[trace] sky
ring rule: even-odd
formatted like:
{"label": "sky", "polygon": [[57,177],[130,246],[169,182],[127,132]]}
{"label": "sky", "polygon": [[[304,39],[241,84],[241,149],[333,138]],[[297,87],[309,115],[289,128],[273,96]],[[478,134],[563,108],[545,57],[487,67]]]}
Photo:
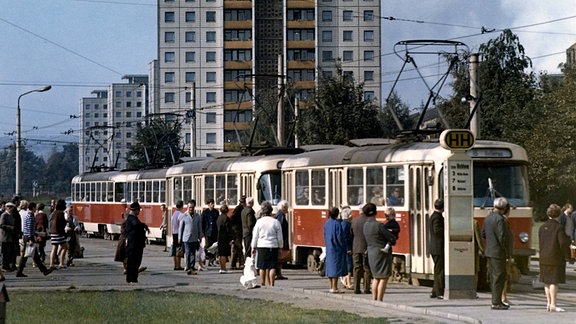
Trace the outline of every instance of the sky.
{"label": "sky", "polygon": [[[76,141],[80,128],[79,119],[69,117],[79,115],[81,97],[91,97],[91,90],[106,88],[110,83],[123,83],[122,76],[128,74],[148,74],[148,65],[157,55],[157,5],[155,0],[0,0],[0,113],[4,121],[0,125],[0,149],[15,140],[15,135],[8,135],[16,130],[17,99],[19,95],[46,85],[53,85],[49,92],[29,94],[21,98],[22,138],[39,150],[51,150],[55,143],[35,143],[32,139],[68,142]],[[382,97],[386,98],[403,61],[394,54],[394,44],[403,40],[426,39],[455,40],[466,44],[472,52],[477,51],[480,44],[498,36],[502,29],[509,28],[518,35],[527,55],[532,58],[535,72],[559,73],[558,65],[565,61],[565,50],[576,42],[576,0],[484,0],[480,1],[454,0],[382,0]],[[413,106],[428,98],[423,82],[404,75],[396,88],[403,100]],[[445,72],[436,55],[415,58],[424,75],[434,76]],[[427,82],[432,85],[438,80],[429,76]],[[482,27],[493,32],[481,33]]]}

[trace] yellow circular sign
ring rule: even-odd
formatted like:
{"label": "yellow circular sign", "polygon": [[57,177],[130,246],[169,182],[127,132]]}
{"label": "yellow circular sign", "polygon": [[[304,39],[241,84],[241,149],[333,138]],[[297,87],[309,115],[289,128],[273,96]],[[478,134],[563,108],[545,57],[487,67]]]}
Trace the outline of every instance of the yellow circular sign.
{"label": "yellow circular sign", "polygon": [[473,135],[471,131],[464,129],[450,129],[442,132],[440,139],[440,143],[443,148],[450,150],[466,150],[471,148],[474,144],[475,140]]}

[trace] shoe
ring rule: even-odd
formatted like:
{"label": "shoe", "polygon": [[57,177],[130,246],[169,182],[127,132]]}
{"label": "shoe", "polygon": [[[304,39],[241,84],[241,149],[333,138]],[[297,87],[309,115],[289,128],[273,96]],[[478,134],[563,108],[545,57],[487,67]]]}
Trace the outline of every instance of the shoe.
{"label": "shoe", "polygon": [[362,293],[367,294],[372,294],[371,291],[372,290],[364,290],[364,292]]}
{"label": "shoe", "polygon": [[491,309],[494,310],[508,310],[509,308],[502,304],[497,304],[499,305],[491,305]]}
{"label": "shoe", "polygon": [[189,269],[187,272],[187,275],[191,275],[192,273],[191,269],[190,271]]}
{"label": "shoe", "polygon": [[565,312],[565,309],[558,307],[554,306],[550,306],[550,308],[549,312]]}
{"label": "shoe", "polygon": [[46,276],[53,272],[53,270],[49,269],[47,269],[43,272],[44,276]]}
{"label": "shoe", "polygon": [[431,293],[430,298],[435,299],[433,298],[437,298],[437,295],[436,294],[432,294]]}
{"label": "shoe", "polygon": [[360,294],[363,292],[359,291],[354,291],[354,294]]}
{"label": "shoe", "polygon": [[502,300],[502,305],[507,306],[505,307],[510,307],[510,304],[508,300],[504,300],[503,302]]}
{"label": "shoe", "polygon": [[219,273],[222,274],[226,274],[229,272],[226,270],[220,270]]}
{"label": "shoe", "polygon": [[181,267],[180,267],[176,267],[175,266],[174,271],[180,271],[185,269]]}
{"label": "shoe", "polygon": [[442,296],[437,296],[436,299],[442,300],[445,298]]}
{"label": "shoe", "polygon": [[28,276],[22,273],[18,273],[17,272],[16,277],[28,277]]}
{"label": "shoe", "polygon": [[140,268],[139,266],[138,273],[140,273],[146,270],[148,268],[144,266],[141,266]]}
{"label": "shoe", "polygon": [[330,289],[329,292],[333,294],[337,294],[344,293],[338,289]]}
{"label": "shoe", "polygon": [[275,280],[287,280],[288,278],[284,276],[280,276],[275,278],[277,279]]}

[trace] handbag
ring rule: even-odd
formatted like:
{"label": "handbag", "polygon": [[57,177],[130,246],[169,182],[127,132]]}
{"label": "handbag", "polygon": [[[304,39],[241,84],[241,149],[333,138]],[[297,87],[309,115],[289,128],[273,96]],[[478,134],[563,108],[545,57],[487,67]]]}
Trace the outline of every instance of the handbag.
{"label": "handbag", "polygon": [[176,251],[176,257],[183,258],[184,256],[184,251],[182,247],[178,247]]}
{"label": "handbag", "polygon": [[35,253],[36,249],[36,245],[34,244],[30,244],[28,245],[27,245],[25,250],[24,257],[33,257]]}
{"label": "handbag", "polygon": [[507,271],[508,279],[510,283],[518,283],[520,280],[521,275],[520,271],[513,261],[508,261],[507,264]]}
{"label": "handbag", "polygon": [[571,259],[576,259],[576,245],[572,244],[570,246],[570,251]]}
{"label": "handbag", "polygon": [[289,249],[281,249],[279,250],[278,261],[280,263],[291,262],[292,260],[291,250]]}

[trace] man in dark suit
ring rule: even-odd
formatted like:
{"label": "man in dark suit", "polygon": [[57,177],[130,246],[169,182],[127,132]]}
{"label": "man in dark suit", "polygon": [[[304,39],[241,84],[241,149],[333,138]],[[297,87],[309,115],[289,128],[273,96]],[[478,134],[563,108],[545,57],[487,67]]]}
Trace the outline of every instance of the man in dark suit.
{"label": "man in dark suit", "polygon": [[359,217],[352,220],[351,231],[353,236],[352,251],[353,262],[354,292],[356,294],[361,294],[361,277],[364,281],[364,288],[363,292],[366,294],[371,294],[371,289],[370,291],[372,276],[368,262],[367,251],[367,245],[363,231],[364,225],[368,219],[362,211]]}
{"label": "man in dark suit", "polygon": [[507,278],[506,267],[507,259],[512,256],[512,234],[508,222],[505,218],[504,215],[508,206],[508,201],[504,198],[496,198],[494,201],[494,210],[486,217],[482,231],[482,235],[486,240],[486,255],[491,273],[491,282],[492,304],[491,308],[494,310],[506,310],[510,306],[502,302],[502,292]]}
{"label": "man in dark suit", "polygon": [[251,256],[252,252],[251,244],[252,238],[252,232],[256,222],[255,213],[253,209],[254,201],[254,197],[246,197],[246,207],[244,207],[241,213],[242,227],[243,236],[245,252],[244,254],[246,257]]}
{"label": "man in dark suit", "polygon": [[129,283],[138,283],[138,271],[142,261],[143,253],[146,241],[146,234],[149,230],[147,225],[141,222],[138,218],[141,208],[138,202],[133,202],[130,206],[130,212],[127,216],[125,222],[126,250],[127,263],[126,280]]}
{"label": "man in dark suit", "polygon": [[445,282],[444,267],[444,218],[442,214],[444,211],[444,201],[441,199],[437,199],[434,204],[435,211],[432,214],[429,221],[429,253],[431,254],[434,264],[434,279],[433,288],[430,297],[433,298],[443,299]]}

